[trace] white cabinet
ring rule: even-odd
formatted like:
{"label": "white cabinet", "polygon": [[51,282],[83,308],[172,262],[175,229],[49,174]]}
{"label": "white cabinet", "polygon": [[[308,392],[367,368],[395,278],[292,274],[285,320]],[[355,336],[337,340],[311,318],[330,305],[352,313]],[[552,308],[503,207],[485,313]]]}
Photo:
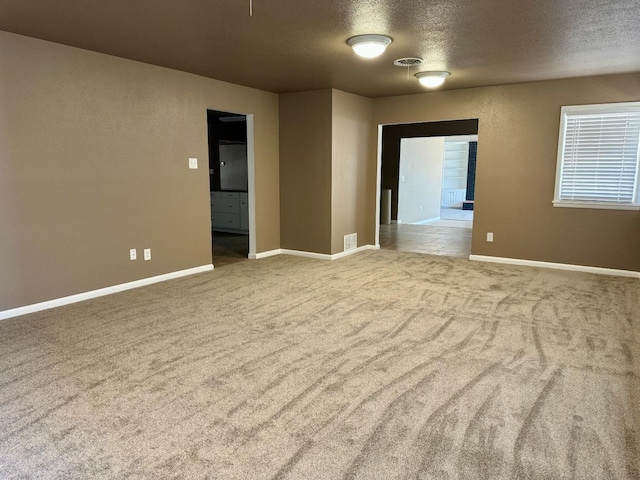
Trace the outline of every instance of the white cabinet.
{"label": "white cabinet", "polygon": [[466,189],[443,188],[442,191],[441,206],[460,206],[465,199]]}
{"label": "white cabinet", "polygon": [[244,192],[235,192],[215,191],[210,193],[211,203],[211,212],[212,230],[242,233],[248,233],[248,194]]}

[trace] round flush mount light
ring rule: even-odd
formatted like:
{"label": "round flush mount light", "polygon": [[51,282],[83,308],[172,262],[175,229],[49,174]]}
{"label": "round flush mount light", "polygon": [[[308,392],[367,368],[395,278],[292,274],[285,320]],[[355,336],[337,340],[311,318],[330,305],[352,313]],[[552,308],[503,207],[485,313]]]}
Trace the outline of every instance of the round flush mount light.
{"label": "round flush mount light", "polygon": [[373,58],[381,55],[392,41],[392,39],[386,35],[370,34],[365,35],[360,35],[352,37],[347,40],[347,44],[352,47],[352,48],[356,54],[365,58]]}
{"label": "round flush mount light", "polygon": [[427,71],[414,74],[421,84],[428,88],[435,88],[442,85],[447,77],[451,74],[445,71]]}

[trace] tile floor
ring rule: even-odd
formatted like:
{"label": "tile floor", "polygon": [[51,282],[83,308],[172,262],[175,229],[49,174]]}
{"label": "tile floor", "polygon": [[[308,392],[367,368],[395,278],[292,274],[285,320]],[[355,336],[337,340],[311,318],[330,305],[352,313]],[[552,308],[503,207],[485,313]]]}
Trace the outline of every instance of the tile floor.
{"label": "tile floor", "polygon": [[456,220],[440,220],[432,223],[422,225],[402,224],[380,225],[380,247],[383,249],[468,258],[471,252],[471,231],[472,221]]}
{"label": "tile floor", "polygon": [[472,221],[474,212],[471,210],[464,210],[460,207],[441,207],[440,214],[440,218],[444,220],[457,220]]}
{"label": "tile floor", "polygon": [[249,243],[249,236],[245,234],[238,234],[212,231],[212,241],[213,247],[212,251],[214,268],[216,268],[246,260],[248,259]]}

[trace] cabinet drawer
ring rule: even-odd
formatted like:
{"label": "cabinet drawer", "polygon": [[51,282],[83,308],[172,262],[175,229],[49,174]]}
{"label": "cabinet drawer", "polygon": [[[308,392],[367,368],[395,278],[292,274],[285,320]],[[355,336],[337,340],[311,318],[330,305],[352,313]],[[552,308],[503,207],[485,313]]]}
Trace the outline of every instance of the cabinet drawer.
{"label": "cabinet drawer", "polygon": [[215,198],[240,198],[240,192],[215,191],[210,191],[210,195],[212,199]]}
{"label": "cabinet drawer", "polygon": [[238,199],[239,197],[239,192],[219,192],[221,197],[224,198]]}
{"label": "cabinet drawer", "polygon": [[240,210],[240,202],[239,198],[212,198],[211,208],[212,212],[221,213],[229,213],[238,214]]}
{"label": "cabinet drawer", "polygon": [[225,228],[232,229],[240,229],[240,216],[236,214],[218,213],[212,213],[212,226],[215,227]]}

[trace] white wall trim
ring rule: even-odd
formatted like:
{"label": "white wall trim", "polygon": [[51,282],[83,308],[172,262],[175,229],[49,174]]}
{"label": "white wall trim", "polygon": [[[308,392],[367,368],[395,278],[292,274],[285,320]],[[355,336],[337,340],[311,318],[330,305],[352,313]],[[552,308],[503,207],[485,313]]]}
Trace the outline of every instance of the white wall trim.
{"label": "white wall trim", "polygon": [[367,250],[371,250],[380,249],[379,245],[377,245],[377,249],[375,245],[364,245],[353,249],[337,253],[337,254],[330,255],[330,260],[334,260],[348,256],[352,254]]}
{"label": "white wall trim", "polygon": [[594,209],[617,210],[627,210],[636,211],[640,210],[640,204],[608,204],[592,202],[574,202],[559,200],[553,200],[552,204],[554,207],[575,208]]}
{"label": "white wall trim", "polygon": [[269,251],[257,253],[255,254],[249,254],[248,258],[251,259],[260,259],[269,257],[281,254],[283,250],[279,249],[275,249]]}
{"label": "white wall trim", "polygon": [[555,269],[574,271],[606,275],[629,277],[640,279],[640,272],[599,267],[577,265],[518,259],[503,257],[498,257],[479,255],[470,255],[468,260],[487,262],[526,266]]}
{"label": "white wall trim", "polygon": [[255,162],[254,120],[253,114],[246,114],[247,142],[247,159],[248,175],[249,229],[249,254],[255,253],[257,249],[256,220],[256,193]]}
{"label": "white wall trim", "polygon": [[160,275],[95,290],[73,295],[8,310],[0,311],[0,320],[1,320],[66,305],[83,301],[128,290],[182,277],[213,270],[214,266],[211,264],[202,266]]}
{"label": "white wall trim", "polygon": [[286,249],[277,249],[248,256],[251,259],[261,259],[280,254],[298,256],[322,260],[335,260],[341,258],[366,250],[379,250],[381,245],[365,245],[354,249],[338,253],[333,255],[320,253]]}
{"label": "white wall trim", "polygon": [[375,222],[375,229],[374,240],[376,245],[380,244],[379,235],[380,231],[381,209],[381,193],[382,189],[381,182],[382,149],[382,133],[383,125],[377,125],[377,138],[376,169],[376,187]]}
{"label": "white wall trim", "polygon": [[328,254],[324,254],[313,252],[302,251],[286,249],[281,249],[281,254],[304,257],[309,258],[324,260],[331,260],[332,255]]}

